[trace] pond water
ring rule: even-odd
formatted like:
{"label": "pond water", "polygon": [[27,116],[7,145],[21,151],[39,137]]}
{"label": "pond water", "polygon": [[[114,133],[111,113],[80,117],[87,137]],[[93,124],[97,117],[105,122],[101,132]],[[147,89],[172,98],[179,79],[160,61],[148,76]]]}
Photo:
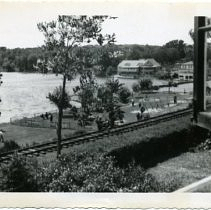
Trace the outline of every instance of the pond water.
{"label": "pond water", "polygon": [[[10,118],[19,117],[17,118],[25,117],[29,117],[35,114],[48,112],[57,110],[53,103],[52,105],[46,97],[48,93],[53,91],[55,87],[56,87],[62,84],[62,77],[51,74],[45,75],[37,73],[3,73],[3,78],[2,76],[3,83],[0,88],[0,96],[2,100],[0,104],[1,117],[0,118],[0,123],[9,122]],[[75,77],[77,78],[69,83],[67,83],[67,91],[72,94],[72,88],[79,84],[79,77]],[[124,83],[127,87],[131,89],[133,83],[138,81],[131,79],[119,79],[121,83]],[[192,90],[192,84],[187,84],[177,88],[175,88],[175,92],[178,88],[178,90],[183,91],[185,86],[186,91]],[[163,84],[163,81],[153,79],[154,86],[155,85]],[[102,84],[106,80],[101,78],[97,79],[98,83]]]}
{"label": "pond water", "polygon": [[[2,101],[0,104],[1,117],[0,118],[0,123],[9,122],[11,118],[16,118],[29,117],[35,114],[56,111],[56,106],[50,102],[46,97],[48,93],[53,91],[55,87],[62,85],[62,75],[57,76],[53,74],[47,74],[47,75],[36,73],[3,73],[2,79],[3,83],[0,88],[0,96]],[[72,88],[79,84],[79,77],[76,77],[76,79],[70,82],[67,82],[67,91],[72,94]],[[100,79],[99,82],[103,82],[104,79]]]}

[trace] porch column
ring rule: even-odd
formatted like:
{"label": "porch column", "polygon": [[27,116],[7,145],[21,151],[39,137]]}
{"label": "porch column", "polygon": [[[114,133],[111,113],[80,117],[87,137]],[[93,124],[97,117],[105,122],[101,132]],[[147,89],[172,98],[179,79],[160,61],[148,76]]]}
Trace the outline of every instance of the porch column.
{"label": "porch column", "polygon": [[194,114],[193,116],[196,123],[197,121],[197,116],[198,112],[207,110],[206,109],[206,59],[206,34],[203,30],[199,30],[199,28],[205,26],[207,21],[207,18],[203,16],[196,16],[198,17],[194,17],[194,85],[193,100]]}

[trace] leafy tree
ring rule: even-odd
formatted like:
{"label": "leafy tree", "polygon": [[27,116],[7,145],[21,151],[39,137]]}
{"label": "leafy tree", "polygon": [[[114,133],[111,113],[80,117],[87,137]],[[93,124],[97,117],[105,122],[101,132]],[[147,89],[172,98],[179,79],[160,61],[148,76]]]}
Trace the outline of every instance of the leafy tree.
{"label": "leafy tree", "polygon": [[90,109],[93,105],[96,99],[97,83],[95,79],[94,74],[91,72],[93,71],[87,71],[82,74],[81,73],[80,80],[80,86],[77,86],[73,89],[74,93],[78,95],[81,102],[81,105],[84,112],[85,113],[89,114],[91,110]]}
{"label": "leafy tree", "polygon": [[155,49],[153,52],[153,56],[155,60],[162,64],[165,64],[167,61],[167,57],[166,50],[163,48],[162,47]]}
{"label": "leafy tree", "polygon": [[123,84],[118,81],[120,80],[112,78],[110,80],[109,78],[106,82],[106,86],[110,91],[112,94],[117,94],[120,89],[122,88]]}
{"label": "leafy tree", "polygon": [[152,90],[153,89],[152,82],[150,79],[143,79],[139,81],[140,89],[142,91],[148,90]]}
{"label": "leafy tree", "polygon": [[[77,54],[78,47],[83,43],[89,43],[95,39],[99,45],[108,44],[112,44],[116,35],[107,35],[103,36],[101,32],[102,30],[102,24],[106,19],[113,18],[106,16],[94,16],[90,17],[84,16],[59,16],[57,21],[53,21],[46,23],[38,23],[38,29],[44,34],[45,42],[44,49],[49,53],[45,61],[48,69],[54,69],[56,73],[62,74],[63,76],[62,92],[61,97],[61,105],[63,104],[66,84],[67,78],[70,82],[73,79],[77,71],[82,69],[82,63]],[[59,106],[57,131],[58,141],[57,158],[61,153],[61,132],[62,126],[63,106]]]}
{"label": "leafy tree", "polygon": [[138,60],[142,58],[143,58],[144,54],[144,48],[138,45],[133,45],[135,46],[132,46],[131,52],[129,54],[127,58],[127,59],[132,60]]}
{"label": "leafy tree", "polygon": [[106,76],[107,70],[108,67],[111,66],[111,59],[109,55],[108,51],[104,50],[102,50],[101,49],[99,58],[98,62],[97,62],[100,67],[99,69],[98,76]]}
{"label": "leafy tree", "polygon": [[117,105],[119,100],[118,96],[118,92],[119,92],[123,85],[123,84],[120,83],[118,79],[111,78],[113,79],[108,79],[105,84],[105,89],[103,95],[103,100],[105,109],[109,112],[110,111],[114,111],[114,110]]}
{"label": "leafy tree", "polygon": [[119,61],[117,57],[115,57],[114,52],[115,52],[114,45],[106,45],[101,48],[97,48],[96,50],[95,57],[96,55],[95,63],[98,67],[95,72],[97,76],[102,76],[100,77],[108,76],[110,72],[110,76],[113,73],[111,69],[112,68],[116,67],[119,63]]}
{"label": "leafy tree", "polygon": [[4,69],[8,72],[14,72],[15,71],[15,67],[14,63],[7,58],[5,58],[4,61],[3,65],[3,69]]}
{"label": "leafy tree", "polygon": [[131,94],[130,90],[126,87],[122,87],[118,94],[119,96],[120,101],[123,103],[128,103],[129,101],[129,97],[130,99]]}
{"label": "leafy tree", "polygon": [[108,66],[108,68],[106,70],[106,74],[107,76],[111,76],[112,74],[116,73],[116,68],[112,67],[113,66]]}
{"label": "leafy tree", "polygon": [[174,48],[178,50],[180,58],[184,58],[185,56],[185,44],[183,40],[173,40],[169,42],[164,45],[164,47],[169,48]]}
{"label": "leafy tree", "polygon": [[[120,114],[119,113],[121,112],[119,103],[120,99],[120,91],[122,90],[123,86],[123,84],[118,81],[120,80],[112,78],[107,80],[104,86],[100,86],[98,90],[98,94],[97,95],[100,100],[101,98],[102,105],[107,112],[109,113],[109,119],[111,128],[112,127],[114,126],[114,122],[119,119],[121,120],[119,116],[123,116]],[[121,94],[122,100],[126,100],[125,97],[127,98],[127,93],[125,94],[124,90]]]}
{"label": "leafy tree", "polygon": [[56,87],[54,91],[52,92],[54,93],[49,93],[47,97],[50,101],[54,103],[58,108],[58,110],[61,106],[64,109],[68,108],[70,106],[69,101],[70,101],[70,97],[66,91],[64,92],[63,101],[61,100],[62,94],[62,86],[58,86],[60,87]]}

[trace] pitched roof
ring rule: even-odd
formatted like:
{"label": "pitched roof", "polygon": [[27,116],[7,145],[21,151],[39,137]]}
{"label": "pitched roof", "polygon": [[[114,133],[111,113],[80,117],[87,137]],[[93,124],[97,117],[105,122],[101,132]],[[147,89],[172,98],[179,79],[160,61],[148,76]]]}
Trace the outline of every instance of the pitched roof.
{"label": "pitched roof", "polygon": [[121,62],[120,62],[118,66],[121,67],[123,67],[136,68],[143,65],[144,63],[142,60],[144,59],[141,60],[124,60]]}
{"label": "pitched roof", "polygon": [[189,64],[193,65],[193,61],[189,61],[189,62],[182,63],[182,65],[191,65]]}
{"label": "pitched roof", "polygon": [[123,60],[123,61],[119,63],[118,67],[127,68],[127,67],[130,68],[136,68],[140,66],[154,66],[156,67],[161,65],[156,61],[154,59],[150,58],[151,59],[147,59],[131,60]]}
{"label": "pitched roof", "polygon": [[150,62],[151,62],[153,66],[161,66],[155,59],[151,58],[147,59],[146,60]]}

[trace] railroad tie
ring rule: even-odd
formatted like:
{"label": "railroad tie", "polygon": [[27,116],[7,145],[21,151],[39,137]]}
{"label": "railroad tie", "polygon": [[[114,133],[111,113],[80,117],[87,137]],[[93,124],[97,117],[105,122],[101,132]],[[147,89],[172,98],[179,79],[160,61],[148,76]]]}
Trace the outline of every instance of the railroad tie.
{"label": "railroad tie", "polygon": [[55,148],[53,147],[49,148],[46,149],[47,152],[51,152],[55,151]]}
{"label": "railroad tie", "polygon": [[40,154],[44,154],[45,156],[46,152],[47,151],[39,151]]}
{"label": "railroad tie", "polygon": [[35,155],[28,153],[30,154],[26,154],[28,158],[29,157],[33,157]]}
{"label": "railroad tie", "polygon": [[28,149],[29,152],[36,152],[36,150],[34,149]]}
{"label": "railroad tie", "polygon": [[124,132],[124,130],[120,129],[121,130],[117,131],[117,135],[122,135]]}
{"label": "railroad tie", "polygon": [[28,155],[26,154],[30,151],[26,150],[25,151],[21,151],[16,154],[23,155]]}
{"label": "railroad tie", "polygon": [[93,140],[93,136],[92,138],[86,138],[82,141],[85,142],[89,142]]}
{"label": "railroad tie", "polygon": [[129,127],[125,129],[124,132],[130,132],[131,130],[131,128]]}
{"label": "railroad tie", "polygon": [[95,138],[96,140],[99,139],[97,140],[103,139],[103,136],[96,136]]}

